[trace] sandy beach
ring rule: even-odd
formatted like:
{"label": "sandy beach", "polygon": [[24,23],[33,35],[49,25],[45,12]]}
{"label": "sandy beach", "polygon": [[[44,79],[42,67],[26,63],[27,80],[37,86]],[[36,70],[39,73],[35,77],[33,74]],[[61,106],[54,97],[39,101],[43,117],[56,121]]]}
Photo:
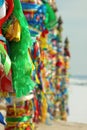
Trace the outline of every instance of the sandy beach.
{"label": "sandy beach", "polygon": [[52,125],[48,125],[50,126],[43,124],[39,124],[39,128],[38,126],[37,130],[87,130],[87,125],[86,124],[76,123],[71,123],[59,121],[57,122],[52,122]]}
{"label": "sandy beach", "polygon": [[[57,122],[52,122],[52,124],[50,125],[42,124],[42,123],[37,125],[37,129],[35,130],[87,130],[87,125],[86,124],[76,123],[71,123],[59,121]],[[4,130],[4,128],[1,124],[0,126],[0,130]]]}

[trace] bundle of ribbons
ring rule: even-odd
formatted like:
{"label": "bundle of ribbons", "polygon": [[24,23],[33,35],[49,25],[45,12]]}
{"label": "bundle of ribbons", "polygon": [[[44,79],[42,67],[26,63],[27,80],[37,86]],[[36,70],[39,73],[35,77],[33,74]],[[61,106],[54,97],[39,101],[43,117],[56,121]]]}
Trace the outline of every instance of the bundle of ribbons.
{"label": "bundle of ribbons", "polygon": [[[8,103],[8,102],[12,101],[12,103],[8,106],[9,105],[5,103],[4,105],[6,105],[3,108],[1,104],[0,105],[0,123],[3,123],[1,124],[6,125],[6,122],[7,121],[7,123],[6,130],[9,129],[9,130],[20,129],[25,129],[30,130],[28,129],[33,129],[32,123],[30,120],[33,113],[31,113],[33,109],[34,108],[28,105],[30,104],[24,106],[17,103],[17,101],[18,101],[22,102],[23,100],[27,102],[27,100],[31,99],[31,97],[29,97],[33,91],[36,85],[36,83],[32,80],[32,76],[33,66],[29,50],[32,46],[32,40],[29,32],[28,25],[23,13],[21,5],[20,0],[3,0],[1,1],[0,2],[0,102],[2,103],[3,100]],[[17,100],[15,100],[15,105],[13,105],[13,103],[12,97],[13,95],[13,99],[17,98]],[[7,111],[7,117],[2,113],[3,109],[6,113]],[[5,13],[2,13],[3,10],[5,7],[6,11]],[[1,16],[1,13],[2,14],[4,15]],[[4,8],[3,9],[3,4],[4,6]],[[4,120],[6,119],[6,120],[5,122]],[[20,108],[20,112],[19,110]]]}
{"label": "bundle of ribbons", "polygon": [[[63,22],[61,17],[58,17],[58,14],[55,0],[1,0],[0,3],[0,101],[5,100],[7,103],[5,108],[1,108],[7,111],[6,123],[4,120],[4,115],[0,112],[0,122],[4,125],[6,125],[6,130],[34,130],[34,122],[38,123],[39,121],[49,123],[50,119],[54,119],[67,120],[68,108],[68,90],[67,86],[69,81],[69,72],[68,74],[70,54],[69,49],[69,42],[67,37],[63,45],[62,38],[62,30],[63,32],[62,24]],[[6,124],[7,121],[7,126]]]}
{"label": "bundle of ribbons", "polygon": [[25,101],[17,102],[13,104],[7,106],[7,115],[6,122],[7,120],[7,125],[5,129],[8,130],[16,130],[14,129],[21,130],[33,130],[34,128],[34,126],[32,124],[33,116],[32,118],[33,112],[33,107],[32,100],[29,100]]}
{"label": "bundle of ribbons", "polygon": [[[29,28],[33,30],[34,32],[29,31],[31,32],[31,37],[32,36],[34,35],[32,33],[38,33],[38,37],[37,35],[35,35],[36,41],[33,45],[34,45],[34,48],[32,48],[32,55],[34,64],[36,68],[36,72],[38,76],[40,83],[38,86],[37,93],[39,93],[43,92],[47,100],[47,102],[46,102],[48,107],[46,107],[47,111],[47,116],[48,114],[49,112],[50,117],[57,119],[67,120],[68,104],[68,93],[67,84],[69,80],[68,81],[69,74],[68,76],[69,62],[70,54],[68,44],[66,43],[64,43],[68,45],[63,46],[62,41],[62,30],[63,32],[62,25],[63,22],[60,16],[58,19],[58,16],[56,4],[55,0],[47,0],[49,1],[44,0],[34,1],[36,0],[30,1],[32,0],[25,1],[27,0],[21,0],[23,11],[28,22],[29,26]],[[41,104],[42,97],[41,95],[37,101],[37,104],[40,104],[40,108],[42,105]],[[40,115],[38,117],[43,118],[41,113],[44,113],[40,110],[42,109],[38,109]],[[44,121],[46,121],[46,118],[49,118],[46,116]],[[66,55],[67,51],[68,53],[66,57]]]}

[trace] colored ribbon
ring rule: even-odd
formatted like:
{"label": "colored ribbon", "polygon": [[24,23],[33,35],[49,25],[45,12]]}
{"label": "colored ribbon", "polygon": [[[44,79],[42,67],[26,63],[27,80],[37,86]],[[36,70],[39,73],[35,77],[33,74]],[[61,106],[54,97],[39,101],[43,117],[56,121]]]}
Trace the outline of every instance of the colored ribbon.
{"label": "colored ribbon", "polygon": [[36,10],[38,9],[40,5],[35,4],[27,3],[22,2],[22,6],[23,10],[33,10],[31,9]]}
{"label": "colored ribbon", "polygon": [[9,72],[11,67],[11,62],[9,56],[8,57],[7,53],[4,48],[3,45],[0,44],[0,52],[5,55],[5,59],[4,63],[3,67],[4,65],[4,70],[6,74],[7,76]]}
{"label": "colored ribbon", "polygon": [[15,117],[7,117],[6,120],[8,122],[26,122],[32,118],[31,116],[26,116],[22,117],[17,117],[19,118]]}

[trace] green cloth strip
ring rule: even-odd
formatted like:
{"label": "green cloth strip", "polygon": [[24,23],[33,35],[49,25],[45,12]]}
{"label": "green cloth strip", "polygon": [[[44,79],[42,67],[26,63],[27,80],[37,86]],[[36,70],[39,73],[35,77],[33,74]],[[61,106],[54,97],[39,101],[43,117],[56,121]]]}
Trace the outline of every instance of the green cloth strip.
{"label": "green cloth strip", "polygon": [[8,122],[25,122],[31,119],[33,117],[31,116],[26,116],[17,118],[13,117],[15,118],[9,117],[7,117],[6,120]]}
{"label": "green cloth strip", "polygon": [[9,57],[3,46],[3,45],[0,44],[0,53],[1,51],[2,55],[5,55],[6,59],[5,57],[5,61],[3,65],[4,65],[4,70],[7,76],[9,72],[11,67],[11,62]]}

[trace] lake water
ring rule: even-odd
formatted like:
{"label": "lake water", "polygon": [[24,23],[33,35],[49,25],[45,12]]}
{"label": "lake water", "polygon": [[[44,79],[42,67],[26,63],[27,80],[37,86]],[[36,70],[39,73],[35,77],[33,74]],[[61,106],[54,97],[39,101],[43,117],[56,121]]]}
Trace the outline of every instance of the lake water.
{"label": "lake water", "polygon": [[68,121],[72,122],[87,123],[87,79],[85,78],[83,78],[79,77],[79,78],[75,77],[70,79],[69,94],[69,110],[70,110],[69,114]]}

